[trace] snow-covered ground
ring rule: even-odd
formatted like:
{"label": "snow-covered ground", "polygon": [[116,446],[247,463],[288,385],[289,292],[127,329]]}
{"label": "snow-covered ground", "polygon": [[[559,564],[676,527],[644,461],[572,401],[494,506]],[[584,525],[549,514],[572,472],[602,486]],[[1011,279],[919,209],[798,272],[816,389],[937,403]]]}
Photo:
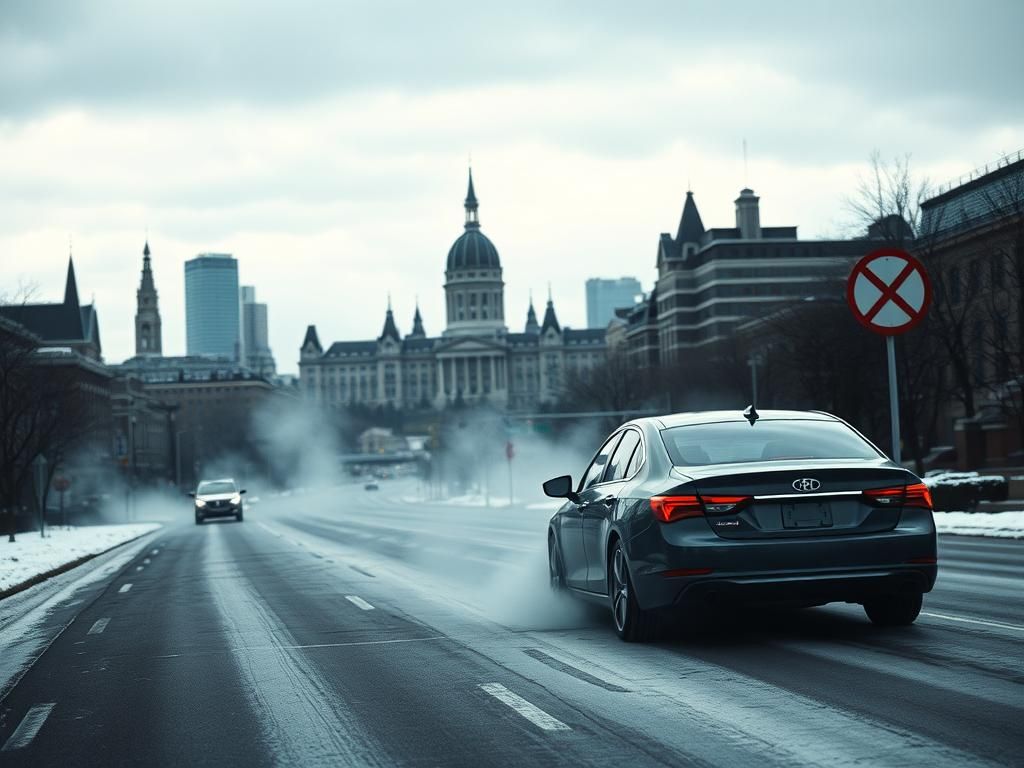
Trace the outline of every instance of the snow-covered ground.
{"label": "snow-covered ground", "polygon": [[129,524],[47,529],[47,537],[42,539],[36,531],[19,534],[13,544],[6,541],[6,537],[0,539],[0,592],[30,580],[38,576],[85,557],[101,553],[117,545],[139,537],[160,527],[157,523]]}
{"label": "snow-covered ground", "polygon": [[1024,538],[1024,511],[1009,511],[996,513],[938,512],[934,513],[936,528],[941,533],[1010,538]]}

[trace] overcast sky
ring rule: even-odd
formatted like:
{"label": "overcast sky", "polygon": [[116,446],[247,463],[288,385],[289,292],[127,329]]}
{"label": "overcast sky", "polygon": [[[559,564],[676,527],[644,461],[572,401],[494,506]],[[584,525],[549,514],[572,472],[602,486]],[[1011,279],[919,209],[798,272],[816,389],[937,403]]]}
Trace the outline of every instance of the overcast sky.
{"label": "overcast sky", "polygon": [[[541,305],[549,283],[562,324],[585,326],[584,279],[632,275],[652,287],[658,233],[676,229],[686,189],[692,187],[706,226],[733,226],[733,199],[746,183],[760,195],[763,225],[798,225],[801,238],[848,234],[851,219],[843,205],[875,148],[888,158],[911,153],[915,171],[939,183],[1024,147],[1024,4],[1020,0],[952,2],[566,2],[348,3],[331,0],[276,3],[187,0],[151,2],[5,0],[0,15],[0,294],[35,285],[35,300],[59,300],[71,237],[82,300],[96,296],[106,359],[115,363],[134,353],[133,322],[143,243],[148,230],[162,317],[164,354],[184,354],[184,261],[202,251],[226,251],[239,258],[241,277],[269,307],[271,342],[280,370],[294,371],[305,325],[316,323],[322,342],[378,336],[390,291],[400,330],[407,334],[418,295],[428,334],[443,331],[443,272],[447,250],[462,230],[467,158],[472,157],[482,228],[499,249],[505,271],[507,324],[520,331],[530,290]],[[750,149],[745,172],[742,140]]]}

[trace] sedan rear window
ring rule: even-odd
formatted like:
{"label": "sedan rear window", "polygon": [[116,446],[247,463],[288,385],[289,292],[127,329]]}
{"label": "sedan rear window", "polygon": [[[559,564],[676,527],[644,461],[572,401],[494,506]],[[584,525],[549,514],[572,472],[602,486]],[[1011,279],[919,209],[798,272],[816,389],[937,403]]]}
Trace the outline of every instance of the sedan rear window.
{"label": "sedan rear window", "polygon": [[880,456],[873,447],[846,425],[836,422],[813,420],[759,420],[752,426],[746,422],[725,422],[682,426],[665,429],[661,433],[671,460],[675,466],[696,466],[714,464],[799,459],[876,459]]}

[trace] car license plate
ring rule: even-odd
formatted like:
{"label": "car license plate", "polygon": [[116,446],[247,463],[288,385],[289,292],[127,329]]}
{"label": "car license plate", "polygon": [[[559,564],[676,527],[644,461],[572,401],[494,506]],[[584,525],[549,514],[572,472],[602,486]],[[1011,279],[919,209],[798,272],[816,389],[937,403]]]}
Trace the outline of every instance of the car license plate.
{"label": "car license plate", "polygon": [[830,505],[826,503],[809,503],[784,504],[782,509],[783,517],[783,524],[785,528],[808,528],[829,527],[833,525]]}

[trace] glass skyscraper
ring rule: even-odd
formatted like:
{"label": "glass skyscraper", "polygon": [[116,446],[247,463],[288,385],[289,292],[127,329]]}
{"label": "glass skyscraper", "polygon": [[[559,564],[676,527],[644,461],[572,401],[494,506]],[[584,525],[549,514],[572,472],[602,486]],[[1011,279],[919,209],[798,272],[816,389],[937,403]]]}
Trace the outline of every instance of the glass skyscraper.
{"label": "glass skyscraper", "polygon": [[223,356],[238,360],[242,351],[240,347],[240,302],[237,260],[229,254],[204,253],[185,263],[185,289],[187,354],[192,355]]}
{"label": "glass skyscraper", "polygon": [[633,308],[638,296],[642,294],[641,284],[635,277],[624,277],[617,279],[590,278],[586,282],[587,328],[605,328],[614,316],[616,308]]}

